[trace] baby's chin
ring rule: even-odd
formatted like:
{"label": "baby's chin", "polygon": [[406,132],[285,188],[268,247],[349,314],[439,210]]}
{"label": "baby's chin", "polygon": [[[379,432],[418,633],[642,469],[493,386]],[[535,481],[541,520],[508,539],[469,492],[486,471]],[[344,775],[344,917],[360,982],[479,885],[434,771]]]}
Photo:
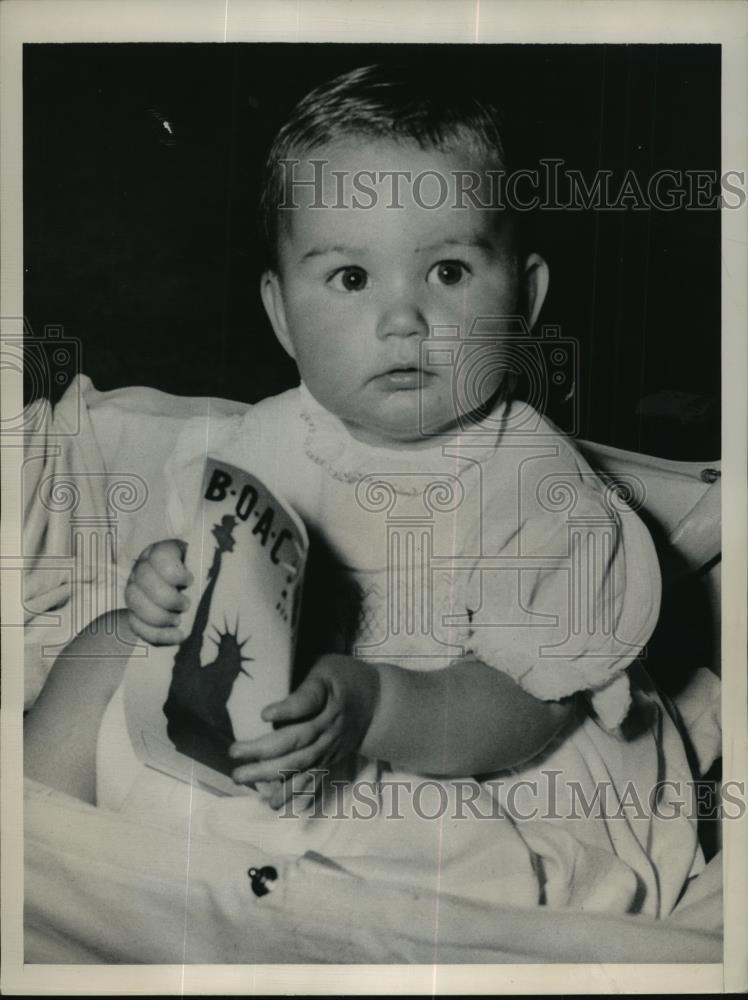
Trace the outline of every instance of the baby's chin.
{"label": "baby's chin", "polygon": [[427,447],[433,444],[435,439],[453,435],[460,430],[460,421],[453,417],[428,420],[428,414],[418,414],[410,419],[382,419],[374,421],[365,421],[358,415],[351,419],[343,419],[353,437],[362,442],[374,446],[397,449],[415,449]]}
{"label": "baby's chin", "polygon": [[451,391],[444,391],[444,387],[434,385],[425,391],[396,391],[388,393],[361,394],[354,399],[347,399],[337,414],[354,438],[367,444],[388,448],[424,448],[459,434],[468,426],[485,417],[495,404],[499,385],[489,387],[494,391],[481,403],[482,393],[477,400],[457,399]]}

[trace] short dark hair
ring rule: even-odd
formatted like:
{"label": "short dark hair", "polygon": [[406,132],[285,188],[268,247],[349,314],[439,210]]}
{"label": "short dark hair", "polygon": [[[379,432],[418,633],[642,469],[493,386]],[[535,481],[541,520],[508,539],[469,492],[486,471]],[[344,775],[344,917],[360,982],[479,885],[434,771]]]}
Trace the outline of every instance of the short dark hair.
{"label": "short dark hair", "polygon": [[278,206],[283,203],[285,174],[281,162],[298,158],[343,136],[361,136],[417,143],[423,149],[434,148],[444,152],[458,151],[484,158],[493,169],[506,169],[503,115],[497,106],[481,99],[468,89],[455,83],[451,74],[415,68],[397,68],[377,64],[354,69],[314,88],[296,106],[276,136],[266,162],[260,200],[260,222],[269,266],[277,269]]}

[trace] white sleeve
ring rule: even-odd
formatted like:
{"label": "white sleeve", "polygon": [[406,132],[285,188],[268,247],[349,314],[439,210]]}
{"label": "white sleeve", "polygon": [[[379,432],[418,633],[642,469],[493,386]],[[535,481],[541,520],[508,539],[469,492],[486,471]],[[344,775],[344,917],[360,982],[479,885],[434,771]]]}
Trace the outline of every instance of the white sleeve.
{"label": "white sleeve", "polygon": [[592,707],[605,728],[613,729],[622,723],[631,702],[626,668],[637,658],[656,624],[660,600],[660,575],[656,554],[647,530],[632,511],[613,509],[592,491],[575,506],[573,518],[548,515],[529,518],[520,528],[520,545],[510,554],[500,551],[486,570],[479,561],[468,584],[468,610],[471,617],[470,652],[515,679],[526,691],[543,700],[558,700],[580,691],[588,693]]}

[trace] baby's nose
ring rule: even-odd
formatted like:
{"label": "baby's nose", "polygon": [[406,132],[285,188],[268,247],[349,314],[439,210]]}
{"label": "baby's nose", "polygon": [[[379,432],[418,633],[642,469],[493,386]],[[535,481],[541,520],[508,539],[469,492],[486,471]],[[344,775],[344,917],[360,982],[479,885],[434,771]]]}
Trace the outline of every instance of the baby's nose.
{"label": "baby's nose", "polygon": [[401,337],[427,337],[429,331],[428,324],[417,303],[408,300],[389,305],[383,312],[378,325],[377,333],[381,340],[392,336]]}

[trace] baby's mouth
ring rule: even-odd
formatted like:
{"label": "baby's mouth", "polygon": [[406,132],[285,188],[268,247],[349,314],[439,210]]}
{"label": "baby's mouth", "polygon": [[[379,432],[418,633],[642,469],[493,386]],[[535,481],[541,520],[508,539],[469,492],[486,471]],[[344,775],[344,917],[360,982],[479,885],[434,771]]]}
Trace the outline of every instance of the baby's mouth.
{"label": "baby's mouth", "polygon": [[393,366],[377,378],[377,381],[383,382],[388,388],[398,390],[409,390],[422,388],[432,377],[431,373],[415,365]]}

